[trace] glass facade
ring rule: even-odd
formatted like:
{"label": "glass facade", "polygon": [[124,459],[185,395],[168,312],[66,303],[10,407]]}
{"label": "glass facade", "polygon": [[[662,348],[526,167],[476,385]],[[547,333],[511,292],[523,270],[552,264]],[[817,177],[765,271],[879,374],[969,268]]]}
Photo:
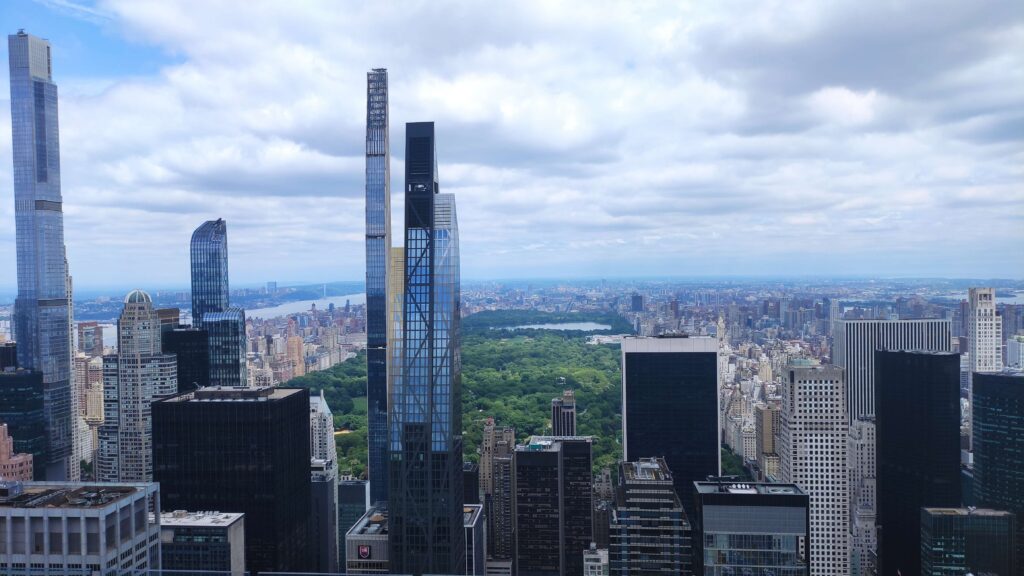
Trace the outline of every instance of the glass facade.
{"label": "glass facade", "polygon": [[390,172],[387,70],[375,69],[367,73],[366,164],[366,295],[367,355],[368,447],[368,472],[372,502],[386,501],[388,497],[387,469],[388,403],[388,284],[390,245]]}
{"label": "glass facade", "polygon": [[178,328],[163,332],[162,337],[163,352],[175,355],[178,375],[178,392],[185,392],[209,385],[210,369],[209,340],[207,331],[193,328]]}
{"label": "glass facade", "polygon": [[204,315],[204,328],[208,333],[210,374],[208,383],[212,386],[238,387],[248,385],[246,354],[246,325],[244,309],[233,307],[221,312],[211,312]]}
{"label": "glass facade", "polygon": [[35,466],[46,468],[46,478],[52,480],[66,480],[72,468],[71,353],[67,263],[65,257],[59,152],[57,86],[52,82],[50,45],[47,41],[20,32],[9,37],[9,52],[18,293],[14,306],[13,327],[20,367],[42,373],[44,388],[44,410],[48,432],[48,461]]}
{"label": "glass facade", "polygon": [[[29,453],[33,455],[33,461],[45,463],[47,459],[47,449],[46,420],[44,414],[44,389],[42,373],[23,370],[0,372],[0,422],[7,423],[9,435],[13,438],[14,453]],[[45,466],[34,466],[34,479],[44,480]]]}
{"label": "glass facade", "polygon": [[920,553],[923,576],[963,576],[967,574],[1017,574],[1017,564],[1014,552],[1016,524],[1014,515],[1010,512],[975,508],[922,508],[921,513],[921,544]]}
{"label": "glass facade", "polygon": [[226,230],[226,223],[222,218],[205,222],[194,231],[191,240],[191,251],[192,314],[193,324],[196,328],[203,328],[207,313],[224,312],[229,306],[228,253]]}
{"label": "glass facade", "polygon": [[438,193],[433,123],[409,123],[406,130],[406,227],[401,374],[394,382],[390,407],[389,450],[390,464],[389,493],[391,568],[394,572],[414,574],[463,572],[465,564],[463,517],[461,391],[459,344],[460,302],[458,232],[454,196]]}

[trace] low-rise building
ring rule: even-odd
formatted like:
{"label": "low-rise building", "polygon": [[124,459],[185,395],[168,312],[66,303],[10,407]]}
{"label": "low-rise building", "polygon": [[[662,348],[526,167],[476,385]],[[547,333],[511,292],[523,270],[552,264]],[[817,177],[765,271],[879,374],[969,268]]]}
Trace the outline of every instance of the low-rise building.
{"label": "low-rise building", "polygon": [[390,569],[388,531],[388,518],[387,511],[384,507],[373,506],[353,525],[346,535],[346,574],[379,574],[388,573]]}
{"label": "low-rise building", "polygon": [[162,569],[169,571],[210,571],[241,576],[245,571],[244,528],[244,513],[203,512],[177,511],[161,513],[160,532]]}

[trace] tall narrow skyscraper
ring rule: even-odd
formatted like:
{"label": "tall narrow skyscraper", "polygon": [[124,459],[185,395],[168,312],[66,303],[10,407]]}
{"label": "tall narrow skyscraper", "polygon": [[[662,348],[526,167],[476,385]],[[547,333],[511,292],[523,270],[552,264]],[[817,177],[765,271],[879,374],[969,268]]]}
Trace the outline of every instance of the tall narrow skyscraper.
{"label": "tall narrow skyscraper", "polygon": [[49,463],[36,463],[37,467],[45,467],[47,480],[67,480],[73,468],[73,426],[68,278],[64,241],[59,151],[57,85],[52,81],[51,52],[49,42],[20,31],[9,37],[9,59],[13,152],[18,294],[15,301],[13,323],[19,365],[24,369],[42,372],[44,387],[44,412],[47,423]]}
{"label": "tall narrow skyscraper", "polygon": [[388,425],[388,292],[389,258],[391,249],[390,226],[390,170],[387,69],[374,69],[367,74],[366,158],[366,204],[365,208],[366,228],[366,317],[367,341],[368,469],[372,502],[377,503],[388,499],[387,443]]}
{"label": "tall narrow skyscraper", "polygon": [[229,306],[228,259],[228,252],[226,230],[226,223],[222,218],[205,222],[194,231],[191,240],[191,261],[192,311],[193,325],[197,328],[203,328],[204,316],[209,313],[224,312]]}
{"label": "tall narrow skyscraper", "polygon": [[568,389],[563,391],[562,396],[552,399],[551,404],[552,422],[552,436],[576,436],[576,417],[577,413],[576,408],[575,395],[573,390]]}
{"label": "tall narrow skyscraper", "polygon": [[232,307],[220,312],[206,312],[204,320],[204,327],[208,333],[210,376],[210,386],[242,387],[248,385],[248,378],[246,348],[246,323],[244,309]]}
{"label": "tall narrow skyscraper", "polygon": [[457,222],[454,197],[450,194],[439,194],[433,122],[406,125],[405,256],[401,375],[394,380],[390,413],[389,448],[390,571],[398,574],[462,574],[465,567],[465,542],[463,518],[460,334],[460,277]]}

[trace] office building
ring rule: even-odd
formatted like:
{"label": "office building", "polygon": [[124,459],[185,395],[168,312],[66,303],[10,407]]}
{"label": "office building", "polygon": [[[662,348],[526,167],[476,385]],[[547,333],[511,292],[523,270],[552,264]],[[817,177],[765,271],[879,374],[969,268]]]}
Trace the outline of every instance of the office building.
{"label": "office building", "polygon": [[631,305],[630,310],[633,312],[644,312],[644,300],[642,294],[633,294],[631,297]]}
{"label": "office building", "polygon": [[622,462],[619,466],[619,480],[609,528],[610,544],[608,551],[611,576],[621,576],[635,574],[675,576],[692,571],[692,529],[674,488],[672,474],[661,458],[646,458],[635,462]]}
{"label": "office building", "polygon": [[609,552],[606,548],[599,548],[596,543],[591,543],[590,548],[584,551],[583,566],[583,576],[609,576],[610,573]]}
{"label": "office building", "polygon": [[876,448],[875,425],[873,420],[864,418],[854,419],[850,427],[848,443],[850,512],[851,573],[855,576],[874,573],[877,548],[876,523],[877,516],[876,493]]}
{"label": "office building", "polygon": [[463,500],[465,504],[481,504],[480,493],[480,468],[478,463],[474,462],[463,462]]}
{"label": "office building", "polygon": [[7,424],[0,423],[0,479],[15,481],[31,481],[33,477],[33,455],[29,453],[19,453],[15,451],[13,439],[9,436]]}
{"label": "office building", "polygon": [[1001,373],[974,374],[974,401],[973,405],[974,431],[974,471],[973,496],[975,505],[1012,512],[1017,517],[1017,561],[1024,565],[1024,530],[1020,526],[1024,519],[1024,371],[1006,371]]}
{"label": "office building", "polygon": [[776,435],[779,431],[781,414],[778,404],[774,403],[763,403],[755,406],[754,414],[755,418],[755,449],[758,468],[762,479],[770,477],[774,480],[778,473],[777,466],[778,456],[776,450]]}
{"label": "office building", "polygon": [[386,69],[374,69],[367,73],[365,218],[366,286],[367,379],[368,469],[372,502],[382,502],[388,499],[387,471],[388,431],[388,303],[387,299],[389,266],[391,247],[390,224],[390,176],[388,82]]}
{"label": "office building", "polygon": [[810,499],[810,572],[812,576],[842,576],[850,574],[849,481],[847,476],[848,424],[846,412],[846,383],[843,369],[836,366],[790,366],[787,370],[787,378],[781,386],[783,399],[781,411],[779,442],[781,483],[796,484]]}
{"label": "office building", "polygon": [[134,574],[160,569],[159,521],[149,517],[148,509],[160,507],[159,487],[153,483],[87,484],[67,482],[30,482],[0,481],[0,544],[4,551],[0,556],[0,573],[10,576],[91,576],[98,574]]}
{"label": "office building", "polygon": [[78,462],[73,459],[74,419],[71,383],[71,331],[68,287],[69,283],[64,240],[59,151],[58,92],[52,77],[51,48],[49,42],[20,31],[9,37],[10,89],[16,249],[18,290],[12,316],[13,335],[17,343],[18,364],[22,369],[41,372],[44,386],[44,411],[47,421],[48,447],[46,453],[48,461],[36,460],[37,468],[44,469],[48,480],[64,480],[76,477]]}
{"label": "office building", "polygon": [[351,479],[339,479],[337,496],[338,504],[338,530],[339,566],[343,567],[347,566],[345,535],[349,530],[365,513],[369,508],[369,486],[367,481]]}
{"label": "office building", "polygon": [[340,571],[338,533],[339,512],[337,499],[338,491],[338,474],[337,451],[334,437],[333,416],[321,389],[320,395],[310,396],[310,445],[311,497],[311,519],[312,541],[316,549],[316,570],[320,572],[335,572]]}
{"label": "office building", "polygon": [[229,306],[228,252],[226,230],[226,223],[222,218],[205,222],[193,232],[190,248],[191,263],[192,307],[191,311],[192,323],[196,328],[204,328],[206,314],[226,311]]}
{"label": "office building", "polygon": [[515,518],[514,493],[515,463],[514,459],[515,449],[514,441],[506,447],[505,440],[500,440],[492,458],[492,493],[485,495],[485,509],[489,511],[487,518],[487,556],[489,565],[511,567],[515,552],[515,534],[516,527]]}
{"label": "office building", "polygon": [[203,325],[208,334],[210,374],[209,385],[216,387],[239,387],[248,385],[246,346],[246,323],[244,309],[232,307],[220,312],[208,312],[204,314]]}
{"label": "office building", "polygon": [[0,342],[0,372],[3,372],[9,369],[13,371],[18,368],[17,359],[17,346],[15,342]]}
{"label": "office building", "polygon": [[974,508],[921,508],[921,541],[920,556],[922,576],[951,576],[973,574],[1017,574],[1017,567],[1014,546],[1016,527],[1015,517],[1011,512]]}
{"label": "office building", "polygon": [[125,297],[123,310],[118,321],[118,354],[104,357],[104,422],[99,428],[99,446],[97,466],[97,479],[103,482],[146,482],[153,480],[151,404],[154,400],[175,394],[177,390],[177,364],[174,356],[162,353],[160,326],[149,295],[142,290],[134,290]]}
{"label": "office building", "polygon": [[834,337],[831,353],[832,363],[845,369],[848,388],[847,409],[850,421],[859,418],[873,418],[875,414],[875,398],[876,392],[874,354],[876,350],[896,350],[951,351],[950,320],[916,319],[912,320],[842,320],[838,322]]}
{"label": "office building", "polygon": [[696,574],[707,576],[727,576],[735,574],[772,574],[776,576],[807,576],[811,570],[807,549],[814,549],[810,525],[810,497],[798,486],[793,484],[759,483],[755,484],[711,481],[695,482],[697,505],[695,542]]}
{"label": "office building", "polygon": [[996,310],[995,293],[994,288],[970,288],[968,300],[968,318],[967,331],[971,372],[998,372],[1002,367],[1002,321]]}
{"label": "office building", "polygon": [[[630,461],[655,457],[663,458],[672,473],[677,494],[691,493],[693,483],[720,474],[720,439],[718,419],[718,340],[713,338],[661,337],[657,338],[623,338],[622,345],[623,460]],[[683,504],[688,514],[692,516],[692,499],[684,497]]]}
{"label": "office building", "polygon": [[388,513],[387,509],[376,505],[368,509],[365,513],[347,533],[345,538],[347,563],[346,568],[346,574],[386,574],[393,573],[390,566],[389,526]]}
{"label": "office building", "polygon": [[526,444],[517,446],[515,450],[514,504],[515,514],[515,573],[521,576],[569,576],[582,573],[582,558],[592,539],[592,438],[583,436],[569,437],[533,436]]}
{"label": "office building", "polygon": [[460,349],[460,280],[458,230],[454,196],[439,193],[433,122],[406,124],[406,148],[404,312],[400,374],[396,378],[389,407],[390,427],[389,526],[390,563],[392,571],[417,576],[425,573],[460,574],[465,568],[462,489],[462,418]]}
{"label": "office building", "polygon": [[313,547],[310,536],[311,499],[309,393],[305,388],[245,388],[223,389],[211,387],[155,401],[152,406],[154,478],[161,486],[165,510],[228,510],[245,514],[246,568],[251,571],[307,571],[313,569]]}
{"label": "office building", "polygon": [[77,324],[77,331],[78,339],[77,350],[90,357],[102,356],[104,352],[103,339],[103,326],[94,321],[85,321]]}
{"label": "office building", "polygon": [[877,394],[875,423],[877,464],[876,472],[879,573],[885,576],[921,573],[920,556],[920,508],[925,507],[957,507],[960,502],[960,460],[959,355],[949,352],[877,351],[875,361]]}
{"label": "office building", "polygon": [[486,500],[486,495],[493,494],[493,459],[495,455],[512,453],[515,446],[515,430],[510,427],[497,427],[494,419],[489,417],[485,421],[481,442],[480,453],[480,489]]}
{"label": "office building", "polygon": [[551,412],[552,436],[572,436],[576,435],[576,404],[574,391],[570,389],[564,391],[561,397],[552,399],[551,404]]}
{"label": "office building", "polygon": [[244,513],[202,512],[176,511],[160,513],[161,567],[172,575],[181,572],[215,572],[222,575],[241,576],[245,575],[244,530]]}
{"label": "office building", "polygon": [[29,371],[20,369],[16,365],[6,367],[0,374],[0,421],[6,425],[8,433],[13,440],[12,447],[14,453],[24,453],[31,454],[33,458],[33,474],[35,479],[40,480],[45,478],[46,469],[48,440],[44,407],[44,385],[42,372]]}
{"label": "office building", "polygon": [[178,392],[186,392],[210,385],[210,352],[208,331],[185,326],[162,332],[162,348],[165,354],[174,354],[176,359],[178,376]]}
{"label": "office building", "polygon": [[465,504],[464,509],[464,524],[466,547],[466,560],[465,575],[470,576],[483,576],[486,572],[486,543],[483,514],[483,506],[479,504]]}
{"label": "office building", "polygon": [[1006,341],[1006,366],[1010,368],[1019,369],[1024,369],[1024,335],[1012,335]]}

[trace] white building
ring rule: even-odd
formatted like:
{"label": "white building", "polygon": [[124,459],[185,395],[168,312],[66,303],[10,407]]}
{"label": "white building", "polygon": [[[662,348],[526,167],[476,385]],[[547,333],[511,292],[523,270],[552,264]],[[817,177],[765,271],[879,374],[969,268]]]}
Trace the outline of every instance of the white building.
{"label": "white building", "polygon": [[1002,334],[1002,326],[1001,317],[996,315],[995,289],[990,288],[969,288],[968,346],[970,354],[970,363],[971,372],[999,372],[1002,368],[1001,342]]}
{"label": "white building", "polygon": [[151,506],[159,510],[159,489],[156,483],[107,484],[85,484],[73,482],[0,482],[0,550],[0,574],[44,576],[112,576],[160,568],[159,519],[150,518],[148,511]]}
{"label": "white building", "polygon": [[810,496],[811,576],[846,576],[850,574],[849,502],[849,480],[847,476],[848,428],[845,393],[846,385],[843,369],[835,366],[789,366],[782,389],[783,395],[779,444],[781,483],[795,483]]}
{"label": "white building", "polygon": [[875,425],[872,420],[856,419],[850,426],[848,448],[850,493],[851,573],[856,575],[873,573],[874,560],[877,547],[876,526],[877,507],[876,500],[876,446]]}
{"label": "white building", "polygon": [[595,543],[591,543],[590,549],[583,551],[583,566],[584,572],[583,576],[608,576],[610,571],[610,566],[608,553],[608,549],[598,549]]}
{"label": "white building", "polygon": [[321,390],[320,395],[310,395],[310,440],[312,496],[312,523],[315,547],[317,551],[317,566],[320,572],[341,572],[338,530],[339,523],[337,497],[338,485],[337,452],[334,437],[333,416]]}
{"label": "white building", "polygon": [[1007,350],[1007,366],[1020,369],[1024,367],[1024,336],[1018,335],[1013,335],[1008,338],[1006,342]]}

